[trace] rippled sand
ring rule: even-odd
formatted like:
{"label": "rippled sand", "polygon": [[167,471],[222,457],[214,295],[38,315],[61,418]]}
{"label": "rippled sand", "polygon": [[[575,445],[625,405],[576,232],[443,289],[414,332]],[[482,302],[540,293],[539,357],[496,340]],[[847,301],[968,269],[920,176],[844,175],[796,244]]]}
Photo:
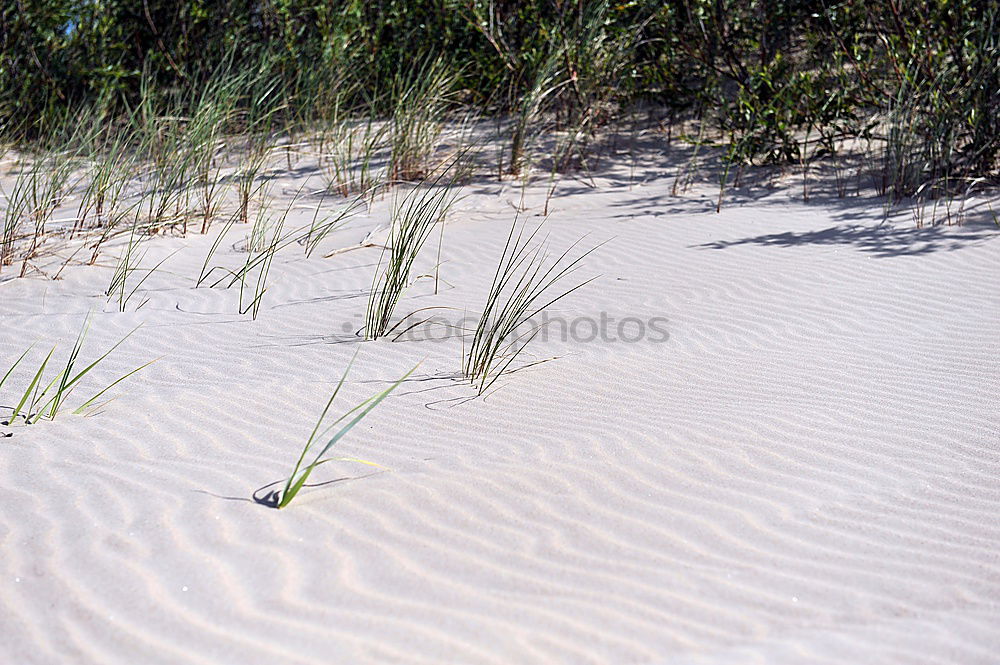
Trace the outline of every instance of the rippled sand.
{"label": "rippled sand", "polygon": [[[258,320],[237,314],[237,292],[192,287],[215,234],[151,240],[147,263],[176,252],[144,285],[144,307],[122,314],[104,302],[112,267],[69,267],[58,282],[30,279],[0,283],[0,365],[8,365],[29,343],[71,345],[87,311],[96,312],[85,350],[97,352],[144,324],[97,372],[108,379],[150,359],[163,358],[114,390],[120,396],[95,417],[63,416],[0,439],[0,660],[4,663],[530,663],[601,664],[764,663],[995,663],[1000,651],[1000,289],[1000,234],[992,224],[917,228],[905,217],[883,221],[877,201],[801,201],[794,186],[733,201],[715,214],[713,191],[672,196],[669,173],[651,170],[640,185],[609,177],[593,188],[575,181],[560,185],[547,224],[551,247],[609,242],[586,260],[579,276],[601,278],[551,308],[578,333],[560,340],[558,322],[525,352],[522,365],[553,358],[503,377],[485,400],[459,379],[461,338],[361,342],[357,340],[379,248],[321,254],[355,245],[387,219],[388,198],[329,238],[310,260],[295,246],[277,256]],[[444,232],[441,293],[423,278],[405,295],[399,314],[434,305],[448,322],[480,307],[519,199],[519,188],[493,182],[467,187]],[[286,476],[327,396],[355,350],[359,353],[341,405],[367,397],[423,359],[416,374],[342,442],[339,454],[378,462],[382,470],[346,462],[324,465],[292,506],[279,512],[248,501],[253,490]],[[663,318],[666,341],[585,341],[602,312],[606,320]],[[545,183],[527,191],[525,220],[538,223]],[[241,261],[238,227],[220,249],[222,260]],[[420,273],[433,271],[436,233],[420,258]]]}

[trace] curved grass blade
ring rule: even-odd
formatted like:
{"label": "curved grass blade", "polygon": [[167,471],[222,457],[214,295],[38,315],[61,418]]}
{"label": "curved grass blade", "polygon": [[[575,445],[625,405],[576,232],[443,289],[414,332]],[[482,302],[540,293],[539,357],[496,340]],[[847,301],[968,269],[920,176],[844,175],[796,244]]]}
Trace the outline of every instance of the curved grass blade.
{"label": "curved grass blade", "polygon": [[12,424],[28,401],[29,396],[38,384],[48,362],[52,356],[56,347],[53,346],[40,366],[11,415],[10,421]]}
{"label": "curved grass blade", "polygon": [[155,359],[136,368],[125,374],[107,386],[81,405],[73,411],[73,414],[80,414],[106,392],[122,381],[152,364],[159,359]]}
{"label": "curved grass blade", "polygon": [[21,355],[11,366],[0,380],[0,388],[2,386],[20,363],[32,349],[34,345],[30,345]]}
{"label": "curved grass blade", "polygon": [[419,363],[386,389],[360,403],[344,414],[328,427],[324,429],[324,434],[354,414],[327,442],[314,458],[313,462],[300,471],[302,464],[316,440],[324,419],[343,384],[354,361],[353,357],[337,385],[314,428],[313,432],[299,457],[292,474],[288,479],[276,505],[279,509],[288,505],[302,488],[314,469],[324,462],[323,456],[359,422],[415,371]]}

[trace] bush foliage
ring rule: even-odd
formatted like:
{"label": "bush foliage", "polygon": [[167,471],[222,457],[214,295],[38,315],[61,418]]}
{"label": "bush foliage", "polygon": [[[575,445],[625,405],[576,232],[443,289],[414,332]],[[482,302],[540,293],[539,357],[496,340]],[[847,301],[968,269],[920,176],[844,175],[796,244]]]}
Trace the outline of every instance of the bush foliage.
{"label": "bush foliage", "polygon": [[152,84],[172,111],[195,93],[225,61],[237,70],[265,71],[279,81],[284,121],[307,122],[328,116],[334,98],[341,113],[345,97],[367,112],[391,113],[393,80],[406,62],[441,61],[455,87],[451,102],[517,118],[510,168],[519,169],[519,151],[539,127],[570,128],[583,144],[591,130],[633,103],[654,105],[709,122],[725,138],[730,163],[803,161],[834,152],[844,137],[880,143],[882,187],[893,196],[905,196],[929,181],[948,187],[953,181],[996,174],[1000,136],[1000,10],[995,3],[960,0],[918,2],[852,0],[669,0],[663,3],[646,0],[330,0],[12,0],[0,12],[0,130],[9,142],[43,137],[85,106],[100,102],[124,110],[137,105],[143,85]]}

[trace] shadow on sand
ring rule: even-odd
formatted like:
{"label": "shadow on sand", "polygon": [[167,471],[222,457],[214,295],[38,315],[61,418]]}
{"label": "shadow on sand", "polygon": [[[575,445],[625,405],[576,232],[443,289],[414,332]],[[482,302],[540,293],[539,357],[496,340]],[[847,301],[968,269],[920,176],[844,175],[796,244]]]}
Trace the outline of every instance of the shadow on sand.
{"label": "shadow on sand", "polygon": [[777,232],[734,240],[720,240],[695,246],[699,248],[720,250],[743,245],[753,245],[785,248],[809,245],[841,246],[848,247],[870,254],[875,258],[921,255],[944,251],[953,251],[1000,237],[1000,230],[994,224],[986,225],[948,226],[942,225],[917,228],[907,225],[897,227],[883,224],[873,225],[848,225],[842,224],[819,230],[800,232]]}

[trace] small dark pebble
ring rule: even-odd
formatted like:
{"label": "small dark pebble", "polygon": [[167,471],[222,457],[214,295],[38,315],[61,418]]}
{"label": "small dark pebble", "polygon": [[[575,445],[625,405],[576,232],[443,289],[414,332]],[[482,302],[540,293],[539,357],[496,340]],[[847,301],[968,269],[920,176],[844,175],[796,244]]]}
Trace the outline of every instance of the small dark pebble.
{"label": "small dark pebble", "polygon": [[13,432],[9,432],[7,433],[3,433],[1,436],[5,438],[9,438],[13,436]]}

